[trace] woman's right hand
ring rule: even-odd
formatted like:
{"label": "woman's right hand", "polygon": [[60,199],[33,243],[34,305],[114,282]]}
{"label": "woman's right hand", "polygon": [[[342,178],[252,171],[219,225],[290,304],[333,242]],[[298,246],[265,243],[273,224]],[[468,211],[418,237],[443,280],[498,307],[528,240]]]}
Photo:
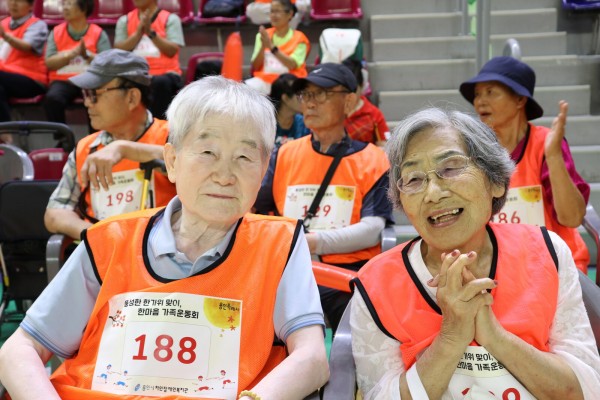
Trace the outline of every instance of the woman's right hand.
{"label": "woman's right hand", "polygon": [[[485,306],[493,304],[493,297],[486,291],[495,287],[494,281],[488,278],[475,279],[470,272],[467,267],[475,262],[477,255],[474,251],[462,255],[457,249],[444,257],[437,282],[437,301],[442,311],[442,324],[439,336],[445,341],[455,343],[465,347],[475,338],[475,318],[480,309]],[[474,278],[468,281],[462,278],[468,274]]]}
{"label": "woman's right hand", "polygon": [[266,29],[263,25],[259,26],[259,32],[261,39],[263,49],[270,49],[272,48],[272,44],[271,39]]}

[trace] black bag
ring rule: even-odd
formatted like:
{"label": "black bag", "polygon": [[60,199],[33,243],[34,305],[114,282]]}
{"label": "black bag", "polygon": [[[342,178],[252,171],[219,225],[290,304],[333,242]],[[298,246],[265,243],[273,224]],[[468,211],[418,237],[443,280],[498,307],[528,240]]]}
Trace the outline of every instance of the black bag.
{"label": "black bag", "polygon": [[202,14],[203,17],[237,17],[243,15],[244,11],[244,0],[208,0],[203,9]]}
{"label": "black bag", "polygon": [[206,76],[219,75],[221,74],[222,64],[222,60],[206,60],[201,62],[197,64],[194,76],[194,80],[197,80],[206,77]]}

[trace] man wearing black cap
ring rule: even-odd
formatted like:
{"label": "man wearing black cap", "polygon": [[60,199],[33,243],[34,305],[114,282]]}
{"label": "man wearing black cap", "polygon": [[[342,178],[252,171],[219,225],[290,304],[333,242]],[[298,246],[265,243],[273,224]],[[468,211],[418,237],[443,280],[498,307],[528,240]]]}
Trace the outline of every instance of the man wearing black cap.
{"label": "man wearing black cap", "polygon": [[[255,205],[257,213],[271,213],[304,220],[310,250],[314,259],[356,271],[371,258],[380,253],[380,235],[387,221],[392,221],[392,208],[387,198],[389,162],[384,152],[372,144],[355,141],[349,138],[344,128],[345,117],[351,110],[357,86],[356,78],[347,67],[339,64],[327,63],[320,65],[305,78],[297,80],[294,85],[294,90],[301,101],[305,124],[311,131],[311,135],[287,143],[274,152]],[[336,329],[344,309],[350,298],[349,294],[326,288],[320,287],[322,305],[332,328]],[[330,182],[322,184],[336,158],[339,163],[333,172]],[[317,204],[312,204],[321,186],[324,192]]]}
{"label": "man wearing black cap", "polygon": [[[167,121],[155,119],[147,109],[149,94],[150,77],[148,73],[148,65],[143,58],[126,51],[114,49],[97,54],[86,72],[70,78],[71,82],[82,89],[91,124],[98,132],[79,141],[75,150],[70,154],[59,185],[51,197],[45,215],[46,228],[51,232],[61,233],[78,240],[81,232],[96,221],[110,216],[140,209],[143,185],[138,163],[162,158],[164,145],[168,135]],[[166,205],[175,194],[175,188],[163,174],[155,173],[151,183],[153,205]]]}

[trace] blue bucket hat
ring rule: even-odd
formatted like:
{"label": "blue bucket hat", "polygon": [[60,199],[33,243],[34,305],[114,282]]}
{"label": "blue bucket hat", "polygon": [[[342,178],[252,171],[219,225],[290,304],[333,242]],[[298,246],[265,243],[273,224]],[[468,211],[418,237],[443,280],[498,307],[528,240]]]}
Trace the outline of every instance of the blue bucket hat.
{"label": "blue bucket hat", "polygon": [[502,56],[493,58],[486,63],[475,77],[461,84],[459,89],[464,98],[472,104],[474,100],[474,89],[476,84],[482,82],[496,81],[501,83],[513,90],[517,94],[528,98],[525,108],[526,116],[528,120],[536,119],[543,115],[543,108],[534,100],[533,96],[536,78],[535,73],[531,67],[524,63],[512,57]]}

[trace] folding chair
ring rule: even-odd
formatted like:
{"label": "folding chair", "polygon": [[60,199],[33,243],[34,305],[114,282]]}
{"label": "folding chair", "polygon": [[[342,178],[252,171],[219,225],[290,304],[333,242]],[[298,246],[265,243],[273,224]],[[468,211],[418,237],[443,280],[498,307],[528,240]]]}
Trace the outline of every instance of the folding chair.
{"label": "folding chair", "polygon": [[196,69],[197,65],[204,61],[213,60],[218,60],[222,62],[224,57],[224,52],[203,52],[194,54],[189,58],[187,68],[185,82],[186,85],[190,83],[195,80],[196,76]]}
{"label": "folding chair", "polygon": [[44,225],[44,215],[50,194],[56,189],[58,181],[52,180],[42,181],[9,181],[0,185],[0,261],[2,274],[3,296],[0,308],[0,319],[9,300],[15,300],[19,311],[24,311],[24,301],[34,301],[47,284],[46,261],[46,244],[51,234],[46,229]]}
{"label": "folding chair", "polygon": [[63,2],[55,0],[39,0],[34,3],[34,8],[33,12],[35,16],[43,20],[49,25],[56,25],[64,22],[63,11]]}
{"label": "folding chair", "polygon": [[28,155],[33,164],[34,170],[34,180],[40,180],[49,179],[60,180],[62,176],[62,171],[68,157],[68,153],[62,148],[48,148],[46,149],[39,149],[31,151]]}
{"label": "folding chair", "polygon": [[15,146],[8,144],[0,144],[0,183],[2,183],[14,180],[32,180],[34,177],[34,169],[32,161],[29,158],[26,152]]}
{"label": "folding chair", "polygon": [[360,4],[360,0],[312,0],[311,5],[310,18],[317,20],[353,20],[362,18],[363,14]]}
{"label": "folding chair", "polygon": [[40,121],[13,121],[9,122],[0,122],[0,132],[5,133],[10,133],[18,136],[21,147],[27,151],[30,150],[30,145],[29,140],[31,135],[52,134],[54,139],[58,141],[59,147],[63,149],[66,152],[70,152],[75,146],[75,137],[73,132],[69,126],[59,123]]}
{"label": "folding chair", "polygon": [[94,11],[88,19],[88,22],[103,25],[116,25],[117,19],[135,8],[131,0],[97,0],[95,6]]}
{"label": "folding chair", "polygon": [[192,0],[158,0],[158,7],[165,10],[178,15],[180,18],[183,24],[188,24],[194,21],[194,16],[193,5]]}

